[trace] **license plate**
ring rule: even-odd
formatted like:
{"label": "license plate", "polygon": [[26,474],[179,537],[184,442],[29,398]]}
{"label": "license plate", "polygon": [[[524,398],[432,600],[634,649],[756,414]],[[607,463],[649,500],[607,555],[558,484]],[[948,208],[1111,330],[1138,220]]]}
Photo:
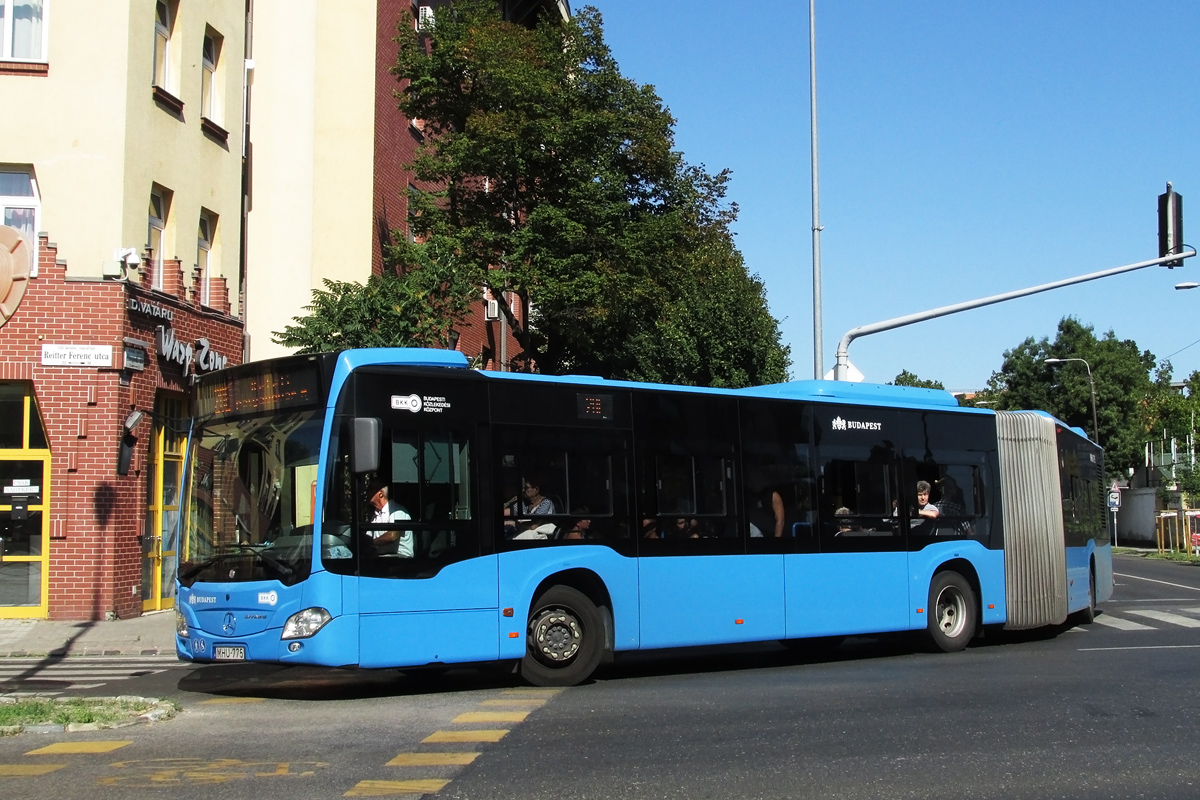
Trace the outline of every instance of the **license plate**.
{"label": "license plate", "polygon": [[245,647],[241,646],[214,646],[213,651],[214,660],[245,661]]}

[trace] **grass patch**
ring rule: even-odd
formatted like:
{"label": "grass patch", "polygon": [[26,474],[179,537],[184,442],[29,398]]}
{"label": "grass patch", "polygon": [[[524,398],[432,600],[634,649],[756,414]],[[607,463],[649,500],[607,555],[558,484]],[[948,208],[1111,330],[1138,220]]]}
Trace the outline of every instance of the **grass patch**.
{"label": "grass patch", "polygon": [[72,698],[63,700],[29,699],[0,704],[0,726],[85,723],[110,724],[143,714],[155,707],[158,702],[150,699],[128,700],[109,698]]}
{"label": "grass patch", "polygon": [[1120,548],[1113,548],[1113,554],[1120,554],[1137,556],[1149,559],[1163,560],[1200,566],[1200,557],[1182,552],[1160,552],[1149,550],[1142,550],[1131,548],[1118,547]]}

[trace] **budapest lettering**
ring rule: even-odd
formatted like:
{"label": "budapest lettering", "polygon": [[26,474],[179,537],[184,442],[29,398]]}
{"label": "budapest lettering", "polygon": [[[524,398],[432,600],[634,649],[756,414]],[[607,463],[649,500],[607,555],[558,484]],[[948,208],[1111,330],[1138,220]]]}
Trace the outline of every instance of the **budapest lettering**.
{"label": "budapest lettering", "polygon": [[216,352],[206,338],[199,338],[192,346],[177,339],[173,328],[158,325],[156,332],[157,353],[159,357],[182,366],[184,375],[192,373],[192,366],[195,362],[196,374],[208,372],[223,368],[227,365],[227,357]]}

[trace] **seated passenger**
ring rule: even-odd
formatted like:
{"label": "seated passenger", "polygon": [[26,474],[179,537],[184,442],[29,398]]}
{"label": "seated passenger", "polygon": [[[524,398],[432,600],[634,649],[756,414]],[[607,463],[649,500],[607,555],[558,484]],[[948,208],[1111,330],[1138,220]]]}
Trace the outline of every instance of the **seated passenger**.
{"label": "seated passenger", "polygon": [[[396,501],[389,499],[390,483],[382,477],[377,477],[368,484],[368,516],[371,524],[385,524],[411,519],[409,512]],[[383,554],[394,554],[400,557],[413,558],[413,531],[394,530],[368,530],[367,533],[377,551]]]}
{"label": "seated passenger", "polygon": [[938,535],[970,535],[972,527],[970,519],[965,508],[963,492],[952,477],[946,476],[937,482],[943,498],[937,503],[940,517],[946,517],[944,524],[940,524],[938,528]]}
{"label": "seated passenger", "polygon": [[642,538],[653,539],[657,539],[661,538],[656,519],[648,517],[642,519],[641,530],[641,534]]}
{"label": "seated passenger", "polygon": [[910,513],[910,523],[914,532],[933,534],[936,526],[935,522],[940,514],[938,507],[930,501],[931,483],[922,480],[917,482],[916,487],[917,500],[916,505]]}
{"label": "seated passenger", "polygon": [[848,518],[852,513],[849,508],[843,506],[836,509],[834,513],[838,529],[835,536],[855,529]]}
{"label": "seated passenger", "polygon": [[[577,518],[571,527],[563,532],[561,538],[569,540],[581,540],[589,538],[589,532],[591,525],[591,520],[588,518]],[[574,510],[575,515],[588,513],[587,507],[579,507]]]}
{"label": "seated passenger", "polygon": [[518,516],[531,516],[552,515],[557,513],[552,500],[542,494],[540,481],[531,476],[523,484],[523,496],[519,505]]}

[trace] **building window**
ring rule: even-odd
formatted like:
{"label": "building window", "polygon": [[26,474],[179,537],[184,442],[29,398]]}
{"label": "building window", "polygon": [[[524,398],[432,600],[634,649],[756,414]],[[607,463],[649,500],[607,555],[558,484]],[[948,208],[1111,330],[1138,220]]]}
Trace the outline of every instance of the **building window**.
{"label": "building window", "polygon": [[17,229],[25,240],[31,259],[29,273],[31,277],[37,277],[37,232],[40,221],[40,205],[36,182],[31,167],[0,165],[0,224]]}
{"label": "building window", "polygon": [[174,77],[171,61],[171,42],[174,18],[172,4],[167,0],[157,0],[155,7],[155,36],[153,85],[169,92]]}
{"label": "building window", "polygon": [[163,288],[163,262],[164,256],[166,223],[169,211],[170,193],[157,186],[152,189],[149,206],[149,219],[147,248],[151,251],[150,278],[151,288],[160,290]]}
{"label": "building window", "polygon": [[0,45],[0,60],[46,61],[45,54],[47,49],[45,20],[47,0],[0,0],[0,34],[2,38]]}
{"label": "building window", "polygon": [[218,124],[222,123],[220,88],[220,83],[218,79],[218,68],[223,40],[221,36],[208,29],[203,39],[202,60],[201,117]]}
{"label": "building window", "polygon": [[196,265],[199,272],[199,300],[201,305],[211,306],[210,284],[212,264],[212,249],[216,228],[217,216],[206,211],[202,211],[199,220]]}

